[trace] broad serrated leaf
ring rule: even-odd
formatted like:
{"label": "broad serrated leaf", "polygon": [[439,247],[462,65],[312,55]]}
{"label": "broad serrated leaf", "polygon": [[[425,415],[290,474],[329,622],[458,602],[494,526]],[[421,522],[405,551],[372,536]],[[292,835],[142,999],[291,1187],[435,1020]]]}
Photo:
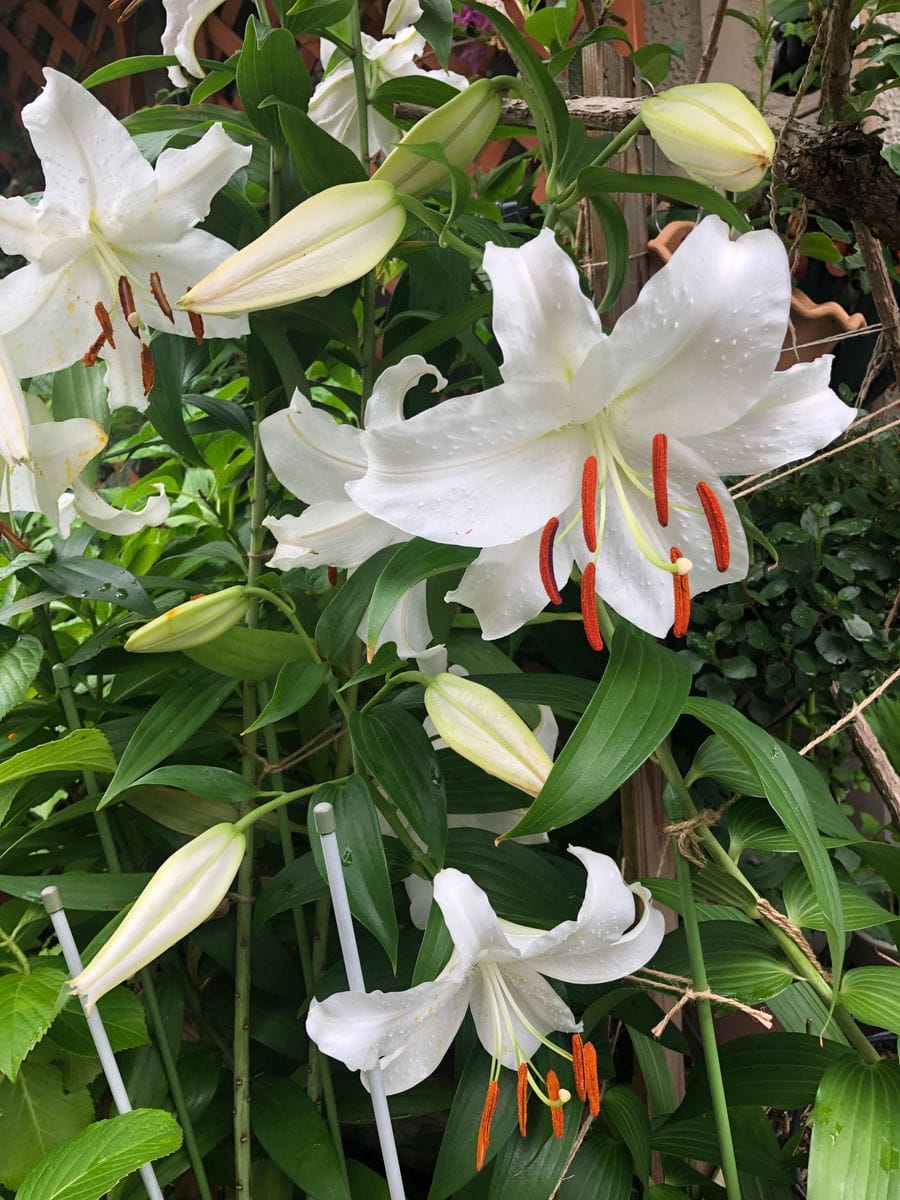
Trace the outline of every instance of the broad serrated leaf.
{"label": "broad serrated leaf", "polygon": [[0,1074],[15,1080],[22,1062],[30,1050],[44,1036],[67,997],[65,984],[68,977],[64,971],[49,963],[36,962],[29,974],[16,972],[0,977]]}
{"label": "broad serrated leaf", "polygon": [[0,658],[0,719],[4,718],[23,698],[37,675],[43,655],[43,649],[38,639],[24,634],[9,651]]}
{"label": "broad serrated leaf", "polygon": [[[0,1181],[12,1190],[19,1189],[30,1171],[53,1150],[85,1128],[93,1118],[93,1104],[86,1088],[66,1090],[61,1072],[55,1068],[33,1063],[24,1063],[15,1082],[7,1078],[0,1079]],[[39,1195],[41,1200],[47,1200],[46,1195]],[[39,1200],[33,1192],[31,1200]]]}
{"label": "broad serrated leaf", "polygon": [[[98,1001],[97,1007],[114,1053],[149,1043],[142,1002],[135,993],[124,987],[117,987]],[[50,1039],[64,1050],[84,1056],[93,1056],[96,1052],[80,1002],[73,998],[65,1006],[56,1018],[50,1030]]]}
{"label": "broad serrated leaf", "polygon": [[900,1067],[892,1060],[863,1064],[856,1055],[848,1054],[827,1069],[822,1078],[815,1098],[807,1193],[810,1200],[895,1200],[900,1193]]}
{"label": "broad serrated leaf", "polygon": [[254,1080],[251,1119],[253,1131],[266,1153],[293,1182],[313,1200],[351,1200],[342,1176],[337,1153],[327,1128],[315,1104],[297,1084],[283,1077],[263,1076]]}
{"label": "broad serrated leaf", "polygon": [[510,838],[547,831],[571,823],[599,806],[648,758],[667,735],[684,708],[690,690],[691,674],[688,665],[676,654],[635,635],[622,624],[613,637],[609,663],[595,695],[555,763],[542,790],[520,822],[505,837]]}
{"label": "broad serrated leaf", "polygon": [[144,715],[128,742],[115,773],[97,807],[105,807],[122,792],[176,750],[216,712],[234,687],[234,683],[217,676],[208,675],[192,679],[188,685],[183,679],[175,683]]}
{"label": "broad serrated leaf", "polygon": [[181,1130],[172,1114],[160,1110],[139,1109],[94,1124],[51,1152],[26,1178],[17,1194],[18,1200],[100,1200],[122,1179],[150,1160],[171,1154],[180,1147],[182,1140]]}
{"label": "broad serrated leaf", "polygon": [[62,772],[82,772],[86,770],[107,773],[115,771],[116,764],[106,737],[97,729],[75,730],[56,741],[42,744],[19,752],[0,764],[0,785],[21,779],[27,779],[39,774]]}

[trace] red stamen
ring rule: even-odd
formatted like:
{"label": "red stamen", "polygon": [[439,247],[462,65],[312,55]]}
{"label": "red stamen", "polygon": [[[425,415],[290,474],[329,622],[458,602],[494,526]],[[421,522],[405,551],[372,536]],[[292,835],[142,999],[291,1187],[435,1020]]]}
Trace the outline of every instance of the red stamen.
{"label": "red stamen", "polygon": [[665,434],[657,434],[653,437],[652,446],[652,476],[654,497],[658,522],[663,527],[667,526],[669,518],[669,507],[667,485],[667,438]]}
{"label": "red stamen", "polygon": [[591,1118],[599,1115],[601,1108],[601,1102],[597,1063],[597,1057],[595,1047],[589,1042],[584,1045],[584,1067],[587,1096]]}
{"label": "red stamen", "polygon": [[94,310],[104,336],[105,340],[109,342],[111,349],[116,350],[113,326],[110,315],[104,304],[98,301],[95,305]]}
{"label": "red stamen", "polygon": [[[683,637],[688,630],[690,618],[690,588],[688,574],[683,575],[675,573],[673,577],[674,595],[674,610],[673,633],[675,637]],[[670,551],[670,559],[673,564],[684,555],[678,547],[672,547]]]}
{"label": "red stamen", "polygon": [[476,1155],[476,1169],[480,1171],[483,1167],[489,1146],[491,1123],[499,1101],[499,1086],[496,1080],[490,1080],[479,1126]]}
{"label": "red stamen", "polygon": [[525,1137],[527,1132],[527,1109],[529,1085],[528,1080],[528,1065],[524,1062],[519,1065],[517,1084],[517,1102],[518,1126],[521,1136]]}
{"label": "red stamen", "polygon": [[581,1101],[585,1101],[587,1094],[585,1071],[584,1044],[580,1035],[576,1033],[572,1038],[573,1073],[576,1093]]}
{"label": "red stamen", "polygon": [[545,590],[551,602],[555,605],[562,605],[562,597],[557,586],[553,565],[553,552],[555,536],[559,526],[559,517],[552,517],[546,524],[542,532],[539,550],[539,568],[541,580]]}
{"label": "red stamen", "polygon": [[141,338],[137,322],[133,324],[130,318],[136,314],[136,307],[132,288],[127,276],[119,276],[118,285],[118,293],[121,310],[127,324],[135,337]]}
{"label": "red stamen", "polygon": [[719,572],[725,572],[728,568],[730,560],[730,545],[727,524],[719,501],[712,489],[707,483],[701,481],[695,486],[707,521],[714,550],[716,565]]}
{"label": "red stamen", "polygon": [[581,582],[581,608],[583,624],[587,640],[592,649],[600,651],[604,648],[604,644],[599,625],[596,597],[596,565],[591,561],[585,566]]}
{"label": "red stamen", "polygon": [[[550,1108],[553,1135],[557,1139],[562,1139],[564,1130],[564,1116],[562,1106],[554,1106]],[[546,1080],[548,1097],[552,1101],[558,1101],[560,1096],[559,1082],[556,1073],[552,1069],[547,1072]]]}
{"label": "red stamen", "polygon": [[338,578],[338,569],[334,566],[328,566],[327,571],[327,577],[329,584],[332,588],[336,586]]}
{"label": "red stamen", "polygon": [[106,334],[102,332],[91,345],[88,350],[82,357],[82,363],[87,367],[91,367],[96,364],[99,352],[107,340]]}
{"label": "red stamen", "polygon": [[192,312],[188,312],[188,318],[191,330],[195,338],[198,345],[202,345],[204,334],[204,326],[202,316],[198,313]]}
{"label": "red stamen", "polygon": [[590,553],[594,553],[597,547],[596,500],[598,465],[597,458],[593,455],[586,457],[583,467],[581,491],[581,501],[583,534],[587,549]]}
{"label": "red stamen", "polygon": [[150,274],[150,289],[157,304],[164,315],[174,324],[174,316],[173,311],[163,289],[160,278],[159,273],[155,271]]}
{"label": "red stamen", "polygon": [[149,346],[141,342],[140,356],[142,379],[143,394],[147,396],[153,387],[154,379],[154,365]]}

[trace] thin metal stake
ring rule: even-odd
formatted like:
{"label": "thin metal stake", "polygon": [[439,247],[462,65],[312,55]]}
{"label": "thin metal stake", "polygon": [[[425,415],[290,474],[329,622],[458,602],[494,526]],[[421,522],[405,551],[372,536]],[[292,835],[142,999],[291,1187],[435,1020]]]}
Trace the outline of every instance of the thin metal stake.
{"label": "thin metal stake", "polygon": [[[316,828],[320,838],[338,934],[350,990],[356,992],[365,992],[365,985],[351,915],[336,834],[336,826],[333,807],[330,803],[318,803],[313,810]],[[374,1112],[377,1132],[381,1148],[391,1200],[406,1200],[394,1134],[380,1067],[376,1066],[365,1074]]]}
{"label": "thin metal stake", "polygon": [[[133,1108],[99,1012],[96,1006],[89,1015],[85,1012],[85,1018],[116,1108],[119,1114],[130,1112]],[[75,978],[83,969],[80,955],[65,912],[59,889],[55,886],[49,886],[41,891],[42,899],[55,931],[70,977]],[[165,1200],[152,1164],[146,1163],[138,1169],[150,1200]]]}

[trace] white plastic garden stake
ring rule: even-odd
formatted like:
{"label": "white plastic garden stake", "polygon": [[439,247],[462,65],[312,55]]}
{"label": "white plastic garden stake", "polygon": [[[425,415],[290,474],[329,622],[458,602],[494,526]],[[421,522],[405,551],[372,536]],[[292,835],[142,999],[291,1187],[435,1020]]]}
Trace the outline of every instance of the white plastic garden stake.
{"label": "white plastic garden stake", "polygon": [[[353,926],[336,834],[336,826],[333,807],[330,803],[318,803],[313,810],[316,828],[320,836],[327,877],[343,959],[350,991],[365,992],[365,984]],[[406,1200],[394,1134],[380,1067],[376,1067],[364,1073],[372,1101],[377,1131],[383,1157],[389,1192],[391,1200]]]}
{"label": "white plastic garden stake", "polygon": [[[133,1108],[98,1009],[95,1005],[90,1013],[85,1012],[85,1018],[116,1108],[119,1114],[130,1112]],[[83,966],[68,920],[58,888],[53,885],[42,889],[41,896],[57,937],[70,976],[74,978],[81,973]],[[150,1200],[164,1200],[152,1163],[146,1163],[138,1169]]]}

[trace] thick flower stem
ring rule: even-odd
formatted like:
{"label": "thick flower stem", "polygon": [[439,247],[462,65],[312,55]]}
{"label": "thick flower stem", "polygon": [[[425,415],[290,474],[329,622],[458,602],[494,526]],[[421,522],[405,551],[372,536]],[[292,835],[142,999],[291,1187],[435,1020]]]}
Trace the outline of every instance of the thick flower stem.
{"label": "thick flower stem", "polygon": [[[314,921],[312,956],[312,990],[323,972],[326,958],[331,911],[330,897],[323,897],[316,902]],[[323,1078],[322,1069],[327,1060],[324,1055],[319,1053],[310,1057],[307,1084],[307,1092],[312,1102],[317,1103],[322,1092]]]}
{"label": "thick flower stem", "polygon": [[[720,1151],[720,1158],[728,1200],[741,1200],[741,1192],[722,1073],[710,1000],[698,998],[695,1002],[698,1017],[706,1071]],[[676,875],[693,985],[697,992],[708,991],[708,983],[692,886],[689,864],[677,851],[674,856]]]}
{"label": "thick flower stem", "polygon": [[455,250],[467,257],[478,266],[482,264],[483,250],[471,246],[445,228],[445,223],[439,214],[433,212],[415,198],[404,194],[398,197],[407,211],[438,236],[440,244]]}
{"label": "thick flower stem", "polygon": [[[350,39],[353,50],[352,60],[358,112],[360,155],[364,165],[368,165],[370,150],[368,120],[368,97],[366,75],[366,62],[362,41],[360,4],[354,3],[349,14]],[[363,407],[371,392],[374,378],[375,332],[375,272],[369,271],[363,279],[363,317],[361,345],[361,381]]]}
{"label": "thick flower stem", "polygon": [[[185,1147],[201,1200],[213,1200],[201,1154],[195,1137],[192,1123],[158,1003],[153,978],[148,968],[143,968],[138,974],[153,1029],[156,1044],[162,1063],[168,1086],[183,1133]],[[68,670],[64,663],[57,661],[52,670],[66,722],[71,731],[83,728],[75,700]],[[94,812],[94,819],[108,871],[115,874],[122,873],[122,863],[115,843],[110,816],[105,812]],[[98,796],[99,789],[95,775],[89,771],[83,771],[83,778],[88,795]],[[50,629],[50,638],[55,648],[55,635]]]}
{"label": "thick flower stem", "polygon": [[[704,849],[712,861],[739,883],[747,894],[747,901],[742,907],[746,915],[761,922],[780,948],[799,976],[810,985],[832,1014],[834,1020],[851,1045],[865,1062],[873,1063],[879,1061],[879,1056],[827,981],[785,932],[776,924],[760,914],[757,904],[761,898],[752,885],[710,829],[702,825],[698,831]],[[694,817],[697,813],[690,791],[667,745],[662,744],[653,755],[677,795],[685,818]]]}

